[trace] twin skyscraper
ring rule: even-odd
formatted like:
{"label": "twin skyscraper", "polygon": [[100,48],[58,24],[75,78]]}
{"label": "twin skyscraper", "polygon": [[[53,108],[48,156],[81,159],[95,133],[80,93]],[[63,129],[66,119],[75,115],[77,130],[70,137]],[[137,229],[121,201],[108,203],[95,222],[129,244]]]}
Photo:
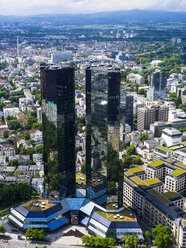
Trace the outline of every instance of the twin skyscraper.
{"label": "twin skyscraper", "polygon": [[75,73],[74,68],[68,65],[41,65],[42,112],[43,128],[43,142],[44,150],[43,155],[45,166],[45,196],[60,199],[67,197],[77,197],[79,191],[83,196],[107,208],[114,205],[119,208],[123,205],[123,167],[120,159],[124,150],[124,136],[125,120],[126,102],[125,85],[121,83],[121,74],[119,69],[100,67],[92,67],[86,69],[86,171],[84,177],[84,183],[81,185],[76,182],[76,162],[75,141],[76,129],[75,94]]}

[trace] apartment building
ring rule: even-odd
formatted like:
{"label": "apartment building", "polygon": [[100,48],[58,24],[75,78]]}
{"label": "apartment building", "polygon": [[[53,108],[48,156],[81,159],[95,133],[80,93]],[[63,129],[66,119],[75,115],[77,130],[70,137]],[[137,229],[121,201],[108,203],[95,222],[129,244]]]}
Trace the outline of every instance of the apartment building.
{"label": "apartment building", "polygon": [[166,192],[162,194],[164,197],[165,197],[174,204],[180,208],[184,210],[184,197],[178,193],[174,191],[168,191],[170,192]]}
{"label": "apartment building", "polygon": [[186,247],[186,220],[181,220],[180,222],[179,237],[179,241],[178,246],[179,248],[183,248]]}
{"label": "apartment building", "polygon": [[[184,238],[185,236],[185,229],[183,229],[182,235],[180,238],[180,228],[181,228],[179,219],[185,222],[184,217],[184,212],[182,208],[183,206],[183,197],[179,196],[179,194],[173,193],[169,194],[161,194],[154,188],[146,184],[150,180],[143,181],[137,177],[131,175],[127,176],[125,172],[124,183],[124,203],[136,210],[145,222],[149,225],[153,227],[159,224],[167,225],[171,231],[175,240],[177,244],[181,244],[185,242]],[[185,246],[179,246],[181,248]]]}
{"label": "apartment building", "polygon": [[170,174],[166,175],[165,180],[165,189],[166,191],[170,191],[183,192],[186,188],[186,170],[181,169],[177,169],[173,171]]}

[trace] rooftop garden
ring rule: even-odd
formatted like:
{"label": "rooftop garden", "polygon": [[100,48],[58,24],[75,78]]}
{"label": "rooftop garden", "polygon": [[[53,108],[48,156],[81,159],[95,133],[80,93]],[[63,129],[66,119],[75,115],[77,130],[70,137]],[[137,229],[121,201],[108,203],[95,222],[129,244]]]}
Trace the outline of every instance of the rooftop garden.
{"label": "rooftop garden", "polygon": [[136,184],[126,177],[124,177],[124,180],[128,182],[134,186],[138,186]]}
{"label": "rooftop garden", "polygon": [[157,183],[161,183],[161,181],[160,180],[156,178],[152,178],[152,179],[145,180],[144,182],[149,185],[152,185]]}
{"label": "rooftop garden", "polygon": [[158,161],[155,161],[149,164],[152,166],[156,167],[164,164],[164,162],[160,160],[156,160]]}
{"label": "rooftop garden", "polygon": [[128,169],[129,172],[133,173],[142,172],[144,170],[139,167],[134,167],[136,168]]}
{"label": "rooftop garden", "polygon": [[136,218],[134,214],[130,211],[125,209],[118,213],[107,213],[100,210],[97,210],[96,213],[97,213],[111,221],[124,221],[135,222],[136,220]]}
{"label": "rooftop garden", "polygon": [[142,186],[147,187],[148,186],[144,181],[137,177],[132,177],[131,179],[139,185]]}
{"label": "rooftop garden", "polygon": [[49,203],[48,200],[33,200],[28,202],[27,202],[22,205],[25,208],[29,211],[43,211],[48,209],[56,205],[56,203]]}
{"label": "rooftop garden", "polygon": [[81,184],[86,185],[86,176],[84,174],[80,173],[76,173],[76,183],[80,184],[81,186]]}
{"label": "rooftop garden", "polygon": [[181,169],[176,169],[176,170],[170,173],[170,174],[175,176],[179,176],[186,172],[185,170]]}
{"label": "rooftop garden", "polygon": [[179,195],[178,193],[174,191],[170,191],[170,192],[163,193],[163,196],[167,198],[171,198]]}
{"label": "rooftop garden", "polygon": [[167,204],[171,203],[170,202],[169,200],[159,193],[153,189],[152,189],[148,191],[152,194],[164,203]]}
{"label": "rooftop garden", "polygon": [[161,146],[156,147],[167,152],[171,151],[169,150],[171,149]]}

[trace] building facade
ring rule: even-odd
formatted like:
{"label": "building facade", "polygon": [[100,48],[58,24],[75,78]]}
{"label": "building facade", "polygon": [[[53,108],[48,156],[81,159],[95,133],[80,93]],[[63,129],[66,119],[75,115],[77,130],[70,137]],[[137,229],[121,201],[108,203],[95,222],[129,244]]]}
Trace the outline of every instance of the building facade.
{"label": "building facade", "polygon": [[167,82],[166,73],[164,71],[156,70],[155,71],[151,73],[150,78],[149,98],[150,101],[158,100],[167,98],[166,97],[166,90]]}
{"label": "building facade", "polygon": [[41,78],[42,100],[42,110],[43,132],[43,142],[44,148],[43,157],[45,165],[45,190],[46,196],[52,194],[57,198],[63,198],[69,196],[75,196],[75,190],[76,186],[75,179],[75,107],[74,74],[74,68],[67,66],[56,67],[43,65],[41,67]]}
{"label": "building facade", "polygon": [[[124,149],[124,136],[125,114],[126,97],[125,96],[125,86],[120,81],[120,71],[101,67],[95,68],[87,68],[86,73],[86,169],[87,191],[87,197],[101,205],[107,205],[112,204],[112,202],[116,203],[119,208],[123,205],[122,201],[123,175],[119,162],[119,152]],[[115,163],[113,165],[113,158]]]}

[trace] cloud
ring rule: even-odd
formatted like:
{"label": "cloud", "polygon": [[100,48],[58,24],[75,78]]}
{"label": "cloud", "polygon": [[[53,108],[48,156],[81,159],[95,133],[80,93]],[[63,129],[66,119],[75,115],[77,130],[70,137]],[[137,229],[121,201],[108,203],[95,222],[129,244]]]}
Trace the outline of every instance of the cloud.
{"label": "cloud", "polygon": [[50,14],[69,13],[87,13],[98,12],[119,10],[140,9],[147,9],[177,11],[186,11],[186,0],[150,0],[152,1],[146,0],[0,0],[0,14],[3,15],[11,15],[9,14],[18,15],[41,14],[46,13]]}

